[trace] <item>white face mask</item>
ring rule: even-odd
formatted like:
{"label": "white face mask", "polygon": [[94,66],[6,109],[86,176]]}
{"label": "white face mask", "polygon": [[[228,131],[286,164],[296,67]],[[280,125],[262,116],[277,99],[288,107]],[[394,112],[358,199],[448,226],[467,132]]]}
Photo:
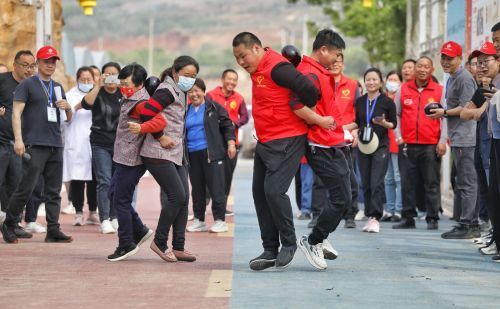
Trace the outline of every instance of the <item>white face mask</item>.
{"label": "white face mask", "polygon": [[94,85],[92,84],[90,84],[78,83],[78,89],[83,92],[86,93],[90,92],[92,90]]}
{"label": "white face mask", "polygon": [[194,78],[187,77],[183,76],[179,76],[179,80],[177,84],[180,90],[184,91],[182,92],[187,92],[192,88],[194,84],[196,79]]}
{"label": "white face mask", "polygon": [[399,89],[400,85],[399,83],[391,81],[387,81],[389,82],[386,82],[386,89],[390,92],[392,93],[397,91]]}

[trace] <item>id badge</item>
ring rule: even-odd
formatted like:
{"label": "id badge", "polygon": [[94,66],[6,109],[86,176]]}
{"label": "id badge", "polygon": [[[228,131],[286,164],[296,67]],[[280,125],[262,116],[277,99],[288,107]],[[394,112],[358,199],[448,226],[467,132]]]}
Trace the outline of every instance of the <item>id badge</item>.
{"label": "id badge", "polygon": [[368,127],[365,127],[363,131],[363,135],[362,137],[364,142],[369,142],[370,140],[371,135],[372,131],[372,130],[371,126],[366,126]]}
{"label": "id badge", "polygon": [[51,122],[57,122],[57,115],[56,108],[48,106],[47,109],[48,121]]}

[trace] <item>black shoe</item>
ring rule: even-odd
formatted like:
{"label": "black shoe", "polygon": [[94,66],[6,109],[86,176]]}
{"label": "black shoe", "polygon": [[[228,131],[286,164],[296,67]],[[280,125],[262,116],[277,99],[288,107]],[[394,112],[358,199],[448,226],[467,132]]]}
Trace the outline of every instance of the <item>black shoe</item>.
{"label": "black shoe", "polygon": [[21,226],[16,224],[14,227],[14,232],[17,237],[18,238],[22,238],[27,239],[32,238],[32,234],[28,232],[22,227]]}
{"label": "black shoe", "polygon": [[401,220],[402,219],[400,214],[396,213],[396,214],[392,216],[390,221],[396,223],[396,222],[400,222]]}
{"label": "black shoe", "polygon": [[382,222],[390,222],[393,216],[392,214],[386,213],[388,214],[383,215],[380,220]]}
{"label": "black shoe", "polygon": [[285,247],[283,245],[277,256],[275,266],[279,269],[283,269],[289,266],[293,259],[295,253],[297,249],[297,248],[296,244],[295,246],[291,246]]}
{"label": "black shoe", "polygon": [[58,229],[53,231],[48,231],[45,240],[45,242],[50,243],[69,243],[73,241],[73,238],[70,236],[65,235],[61,230]]}
{"label": "black shoe", "polygon": [[234,212],[229,210],[226,210],[225,213],[225,217],[229,217],[234,216]]}
{"label": "black shoe", "polygon": [[438,221],[435,219],[429,219],[427,222],[427,230],[437,230],[438,228]]}
{"label": "black shoe", "polygon": [[480,234],[476,233],[472,228],[467,226],[468,225],[460,224],[454,227],[449,231],[442,234],[441,237],[444,239],[471,239],[476,238],[480,236]]}
{"label": "black shoe", "polygon": [[500,262],[500,253],[498,254],[493,256],[492,259],[493,262]]}
{"label": "black shoe", "polygon": [[125,248],[117,247],[114,253],[108,256],[107,259],[110,261],[118,261],[123,260],[137,253],[139,249],[138,245],[132,244],[131,245]]}
{"label": "black shoe", "polygon": [[312,220],[308,223],[307,228],[314,228],[314,227],[316,224],[318,220],[318,216],[313,216]]}
{"label": "black shoe", "polygon": [[296,218],[299,220],[310,220],[311,218],[311,214],[307,213],[301,212],[299,216]]}
{"label": "black shoe", "polygon": [[415,220],[412,218],[402,218],[400,223],[396,224],[395,224],[391,227],[394,229],[414,229],[416,228],[415,224]]}
{"label": "black shoe", "polygon": [[7,243],[18,243],[18,239],[15,233],[14,232],[15,227],[7,225],[8,224],[4,223],[0,226],[0,228],[4,241]]}
{"label": "black shoe", "polygon": [[250,269],[257,271],[263,270],[271,267],[276,266],[275,265],[277,254],[270,251],[264,251],[263,253],[249,262]]}
{"label": "black shoe", "polygon": [[140,246],[146,241],[153,235],[153,230],[149,229],[146,225],[143,225],[142,230],[140,233],[134,235],[134,240],[138,247],[139,246]]}
{"label": "black shoe", "polygon": [[356,228],[356,224],[354,219],[346,219],[345,221],[344,228]]}

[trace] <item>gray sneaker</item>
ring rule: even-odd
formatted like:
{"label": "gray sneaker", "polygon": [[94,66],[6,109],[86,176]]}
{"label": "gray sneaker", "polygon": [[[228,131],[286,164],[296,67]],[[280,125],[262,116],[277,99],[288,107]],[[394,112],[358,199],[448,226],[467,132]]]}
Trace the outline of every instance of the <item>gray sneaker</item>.
{"label": "gray sneaker", "polygon": [[277,254],[269,251],[264,251],[262,254],[255,258],[250,261],[249,264],[250,269],[254,270],[255,271],[259,271],[275,266],[276,258]]}
{"label": "gray sneaker", "polygon": [[282,246],[282,247],[277,256],[275,266],[279,269],[284,269],[290,265],[293,259],[295,253],[297,249],[297,246]]}
{"label": "gray sneaker", "polygon": [[324,258],[323,248],[322,247],[322,243],[317,243],[319,244],[313,245],[309,244],[307,236],[303,236],[298,240],[298,245],[301,250],[304,254],[311,265],[317,269],[322,270],[327,269],[327,264]]}

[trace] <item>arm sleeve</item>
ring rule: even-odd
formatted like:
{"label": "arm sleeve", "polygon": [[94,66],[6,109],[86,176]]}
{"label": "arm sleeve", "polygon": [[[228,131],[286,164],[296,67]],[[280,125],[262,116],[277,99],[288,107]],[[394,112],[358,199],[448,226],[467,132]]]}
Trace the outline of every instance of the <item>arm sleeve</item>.
{"label": "arm sleeve", "polygon": [[219,122],[219,126],[220,130],[223,135],[225,141],[227,144],[227,141],[231,140],[235,141],[236,140],[235,133],[235,129],[233,124],[229,117],[227,110],[222,106],[217,104],[218,103],[213,103],[215,104],[218,115]]}
{"label": "arm sleeve", "polygon": [[[396,94],[394,104],[395,102],[396,112],[398,123],[400,123],[401,117],[401,112],[402,110],[400,97],[402,96],[399,89]],[[400,125],[396,126],[395,127],[394,131],[396,139],[397,140],[402,137]]]}
{"label": "arm sleeve", "polygon": [[359,98],[358,100],[356,100],[354,104],[355,106],[355,122],[357,125],[359,129],[361,126],[361,121],[359,113],[360,113],[357,102],[358,102]]}
{"label": "arm sleeve", "polygon": [[[165,128],[167,123],[165,119],[162,114],[157,114],[156,116],[141,125],[141,132],[142,134],[153,133],[157,133],[162,132],[164,128]],[[135,106],[135,107],[130,113],[130,117],[134,118],[135,119],[140,119],[140,113],[141,111],[144,107],[147,102],[148,101],[144,101],[139,103]]]}
{"label": "arm sleeve", "polygon": [[[161,89],[156,91],[152,97],[146,102],[143,108],[140,113],[140,118],[143,123],[145,123],[153,118],[158,114],[166,107],[173,103],[175,100],[173,96],[168,89]],[[153,137],[158,138],[162,136],[164,132],[158,132],[153,134]]]}
{"label": "arm sleeve", "polygon": [[447,136],[448,132],[447,131],[447,122],[446,118],[442,118],[440,124],[440,134],[439,143],[442,144],[446,144]]}
{"label": "arm sleeve", "polygon": [[361,95],[359,88],[360,87],[356,87],[355,97],[354,98],[353,105],[355,105],[355,102]]}
{"label": "arm sleeve", "polygon": [[22,82],[15,88],[14,94],[13,101],[18,101],[26,103],[27,102],[29,97],[28,84],[27,80],[26,80]]}
{"label": "arm sleeve", "polygon": [[468,79],[464,80],[464,82],[462,86],[462,90],[459,99],[459,106],[464,107],[472,98],[476,90],[477,86],[476,87],[476,82],[471,78],[472,79]]}
{"label": "arm sleeve", "polygon": [[390,122],[394,125],[394,128],[396,128],[398,123],[397,118],[396,111],[396,107],[394,103],[391,99],[387,97],[388,107],[388,114],[389,112],[388,118]]}
{"label": "arm sleeve", "polygon": [[[91,107],[85,100],[85,96],[83,99],[82,97],[81,105],[83,109],[87,110],[91,110],[92,109],[92,105]],[[99,93],[97,97],[96,96],[96,101],[97,101],[99,97]],[[95,101],[94,105],[96,103]]]}
{"label": "arm sleeve", "polygon": [[249,118],[248,111],[246,105],[247,104],[243,101],[242,101],[239,108],[239,118],[237,122],[236,124],[235,122],[236,127],[238,128],[242,126],[247,123],[248,123]]}
{"label": "arm sleeve", "polygon": [[318,99],[318,93],[316,88],[310,79],[309,79],[298,71],[296,69],[291,63],[283,62],[276,65],[271,72],[271,78],[276,84],[284,88],[290,89],[292,92],[292,96],[289,102],[290,105],[294,110],[302,108],[303,106],[314,107]]}

